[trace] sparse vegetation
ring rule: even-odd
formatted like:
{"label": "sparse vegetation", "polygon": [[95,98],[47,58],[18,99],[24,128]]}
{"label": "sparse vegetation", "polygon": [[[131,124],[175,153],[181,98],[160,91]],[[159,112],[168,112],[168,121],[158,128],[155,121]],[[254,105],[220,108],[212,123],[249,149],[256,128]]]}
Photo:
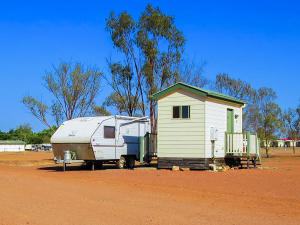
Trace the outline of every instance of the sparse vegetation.
{"label": "sparse vegetation", "polygon": [[49,116],[52,116],[52,121],[53,119],[58,127],[62,121],[84,116],[90,114],[93,109],[94,104],[94,100],[99,91],[101,76],[103,74],[94,68],[87,67],[79,63],[72,64],[64,62],[57,66],[54,66],[50,72],[46,73],[45,81],[47,90],[52,94],[54,103],[49,106],[42,100],[37,100],[33,97],[29,96],[24,97],[22,101],[26,108],[39,120],[50,129],[52,129],[52,125],[49,121]]}
{"label": "sparse vegetation", "polygon": [[25,125],[21,125],[15,129],[11,129],[10,131],[6,132],[4,132],[0,131],[0,140],[21,140],[29,144],[36,144],[49,143],[52,135],[58,127],[54,126],[50,128],[52,129],[45,129],[39,132],[33,132],[31,126],[28,124],[23,124]]}

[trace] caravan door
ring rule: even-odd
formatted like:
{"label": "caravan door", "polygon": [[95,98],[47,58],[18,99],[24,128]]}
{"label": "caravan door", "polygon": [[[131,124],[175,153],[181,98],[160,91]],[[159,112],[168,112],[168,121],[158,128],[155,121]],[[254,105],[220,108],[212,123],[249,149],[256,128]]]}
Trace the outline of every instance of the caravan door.
{"label": "caravan door", "polygon": [[96,160],[112,160],[116,159],[116,129],[115,118],[112,117],[105,121],[100,125],[95,133],[92,138],[92,143],[95,155]]}

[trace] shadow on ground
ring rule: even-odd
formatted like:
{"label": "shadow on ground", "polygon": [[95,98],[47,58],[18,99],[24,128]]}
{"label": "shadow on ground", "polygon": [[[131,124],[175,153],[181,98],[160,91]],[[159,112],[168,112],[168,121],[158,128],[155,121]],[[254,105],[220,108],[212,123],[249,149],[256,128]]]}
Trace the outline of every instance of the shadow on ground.
{"label": "shadow on ground", "polygon": [[[91,167],[90,167],[86,165],[69,165],[66,167],[66,171],[91,171]],[[95,171],[98,170],[104,170],[102,171],[109,170],[121,170],[114,164],[104,164],[102,167],[95,164]],[[43,167],[39,167],[38,170],[45,170],[51,172],[59,172],[59,171],[63,172],[63,167],[62,165],[59,165],[55,166],[51,166]],[[136,165],[134,169],[144,169],[142,168],[149,169],[155,169],[157,168],[157,164],[153,163],[149,163],[151,164]],[[129,170],[131,169],[125,168],[123,169],[127,170],[125,169]]]}

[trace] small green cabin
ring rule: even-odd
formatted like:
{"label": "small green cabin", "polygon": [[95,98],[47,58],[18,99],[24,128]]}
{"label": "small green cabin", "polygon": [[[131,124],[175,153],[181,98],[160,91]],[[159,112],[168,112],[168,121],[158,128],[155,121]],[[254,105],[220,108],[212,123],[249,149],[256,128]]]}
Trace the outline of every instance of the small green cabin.
{"label": "small green cabin", "polygon": [[[246,102],[229,96],[182,83],[177,83],[153,95],[152,98],[157,100],[158,104],[157,145],[158,168],[171,168],[175,166],[187,167],[193,169],[208,169],[210,164],[217,159],[225,159],[227,155],[238,156],[248,151],[244,148],[247,143],[247,134],[242,134],[242,115]],[[229,154],[231,150],[233,154]]]}

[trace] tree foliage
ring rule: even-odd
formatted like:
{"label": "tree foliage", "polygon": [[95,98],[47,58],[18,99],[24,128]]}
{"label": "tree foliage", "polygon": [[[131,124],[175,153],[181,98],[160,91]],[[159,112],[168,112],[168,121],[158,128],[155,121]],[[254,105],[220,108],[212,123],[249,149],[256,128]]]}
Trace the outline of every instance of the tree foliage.
{"label": "tree foliage", "polygon": [[21,125],[15,129],[11,129],[10,131],[6,132],[1,132],[0,130],[0,140],[21,140],[29,144],[36,144],[49,143],[51,137],[55,131],[56,131],[57,127],[51,127],[51,129],[46,129],[39,132],[33,132],[31,126],[28,124],[23,124],[25,125]]}
{"label": "tree foliage", "polygon": [[[113,11],[106,21],[106,29],[110,34],[114,47],[120,52],[123,57],[123,62],[110,62],[108,63],[111,74],[111,78],[106,78],[114,91],[110,97],[113,101],[111,105],[117,107],[118,111],[121,112],[127,111],[128,115],[134,114],[137,109],[139,101],[141,102],[141,110],[143,115],[145,116],[144,98],[142,86],[143,82],[141,63],[142,57],[140,56],[136,40],[137,24],[130,15],[125,12],[122,13],[117,17]],[[126,105],[128,109],[120,110],[120,105]]]}
{"label": "tree foliage", "polygon": [[298,136],[300,139],[300,104],[299,104],[296,110],[297,114],[297,118],[299,119],[296,120],[298,131]]}
{"label": "tree foliage", "polygon": [[61,109],[66,119],[69,120],[75,117],[80,117],[86,115],[89,111],[93,105],[95,98],[99,90],[100,84],[100,80],[102,73],[95,69],[91,68],[87,68],[79,63],[74,64],[62,63],[57,67],[53,67],[53,70],[47,74],[45,80],[47,89],[52,93]]}
{"label": "tree foliage", "polygon": [[281,110],[279,106],[275,102],[276,97],[277,99],[276,93],[270,88],[261,88],[257,91],[256,102],[256,108],[251,115],[256,126],[257,131],[258,135],[261,140],[265,140],[266,144],[266,154],[268,158],[269,156],[268,149],[268,145],[271,140],[277,138],[282,131],[283,127],[283,123]]}
{"label": "tree foliage", "polygon": [[229,75],[225,73],[216,76],[215,87],[215,88],[218,92],[227,94],[238,99],[251,100],[255,97],[255,91],[251,86],[250,84],[246,82],[239,79],[236,79],[229,77]]}
{"label": "tree foliage", "polygon": [[39,120],[48,127],[52,127],[49,121],[49,116],[52,116],[57,126],[65,119],[69,120],[73,118],[84,116],[91,112],[94,105],[94,100],[99,91],[101,75],[103,74],[96,69],[86,67],[79,63],[72,64],[63,62],[56,67],[54,66],[51,71],[47,73],[45,79],[46,87],[52,95],[55,100],[53,104],[49,106],[42,101],[37,100],[31,96],[24,97],[22,101],[26,108]]}
{"label": "tree foliage", "polygon": [[165,14],[158,8],[154,8],[150,5],[148,5],[142,14],[139,20],[137,42],[141,50],[144,57],[143,64],[143,75],[146,80],[146,85],[145,87],[149,103],[150,117],[152,128],[152,133],[156,132],[157,122],[156,101],[151,98],[153,94],[172,84],[174,77],[179,77],[178,68],[184,48],[185,43],[185,39],[182,33],[175,25],[175,18]]}
{"label": "tree foliage", "polygon": [[125,100],[124,98],[115,92],[113,93],[107,97],[103,104],[105,108],[106,107],[115,107],[118,111],[118,112],[121,116],[127,110],[126,108],[126,104],[124,104]]}
{"label": "tree foliage", "polygon": [[291,139],[293,142],[293,152],[295,155],[295,144],[297,140],[300,136],[300,110],[289,108],[284,112],[283,116],[285,129],[286,133],[286,137]]}
{"label": "tree foliage", "polygon": [[195,63],[195,61],[190,61],[182,60],[179,67],[179,78],[175,77],[175,79],[173,83],[180,82],[181,82],[198,87],[202,88],[208,85],[210,81],[203,75],[203,69],[204,63],[200,64]]}
{"label": "tree foliage", "polygon": [[94,114],[97,116],[107,116],[111,115],[109,111],[104,107],[106,106],[101,105],[103,106],[95,106],[94,109]]}
{"label": "tree foliage", "polygon": [[[128,109],[127,114],[131,115],[140,108],[143,115],[145,115],[146,105],[146,101],[149,106],[150,116],[152,127],[152,132],[156,132],[156,101],[151,99],[151,95],[173,83],[179,77],[178,68],[183,51],[185,42],[182,32],[178,30],[174,24],[174,17],[165,14],[158,8],[154,8],[149,4],[136,22],[126,11],[117,16],[112,12],[107,20],[107,29],[110,33],[114,46],[124,55],[124,62],[116,64],[114,63],[110,64],[112,76],[112,86],[119,100],[123,101]],[[127,87],[126,93],[116,90],[114,70],[111,69],[116,67],[120,68],[118,76],[128,78],[129,74],[131,80],[121,80],[126,82],[117,83],[117,87]],[[137,85],[135,87],[129,86],[129,81],[133,81]],[[126,73],[123,72],[126,68]]]}
{"label": "tree foliage", "polygon": [[27,96],[22,99],[22,102],[29,111],[41,122],[48,127],[51,127],[47,119],[48,110],[49,110],[48,106],[44,104],[42,100],[40,101],[39,101],[34,98],[30,96]]}
{"label": "tree foliage", "polygon": [[112,76],[111,77],[111,86],[114,92],[107,98],[106,105],[111,106],[115,106],[118,110],[121,115],[125,111],[129,116],[133,116],[139,108],[140,105],[139,100],[139,86],[129,65],[128,64],[124,66],[120,63],[113,63],[109,65]]}
{"label": "tree foliage", "polygon": [[231,96],[240,99],[242,99],[248,102],[247,106],[246,107],[243,111],[243,130],[250,130],[256,132],[257,128],[253,123],[254,122],[252,119],[251,115],[253,115],[257,109],[256,101],[257,95],[257,93],[255,89],[248,83],[239,79],[235,79],[231,77],[228,74],[224,73],[216,76],[216,80],[213,84],[213,88],[217,91]]}

